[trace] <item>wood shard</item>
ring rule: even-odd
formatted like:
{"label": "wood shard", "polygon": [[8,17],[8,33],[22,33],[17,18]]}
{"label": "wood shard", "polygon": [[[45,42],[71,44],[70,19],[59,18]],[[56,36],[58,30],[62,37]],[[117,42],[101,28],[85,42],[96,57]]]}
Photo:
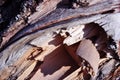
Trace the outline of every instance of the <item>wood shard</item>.
{"label": "wood shard", "polygon": [[[77,27],[73,27],[67,31],[70,35],[64,40],[63,44],[67,44],[69,46],[78,42],[83,39],[84,33],[83,28],[84,30],[85,25],[78,25]],[[72,29],[73,29],[73,30],[72,31]]]}
{"label": "wood shard", "polygon": [[94,71],[95,75],[97,74],[99,63],[98,65],[100,58],[99,53],[98,52],[93,44],[90,40],[82,40],[80,43],[78,48],[76,52],[77,54],[78,55],[84,59],[90,64]]}

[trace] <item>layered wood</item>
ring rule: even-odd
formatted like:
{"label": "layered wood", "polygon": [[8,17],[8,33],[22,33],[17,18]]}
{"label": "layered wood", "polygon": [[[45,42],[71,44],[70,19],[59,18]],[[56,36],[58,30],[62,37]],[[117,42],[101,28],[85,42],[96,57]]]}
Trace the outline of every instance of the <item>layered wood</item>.
{"label": "layered wood", "polygon": [[[97,1],[90,3],[90,5],[84,7],[80,7],[75,9],[72,8],[73,6],[69,0],[44,0],[40,1],[34,0],[28,0],[22,1],[20,0],[22,4],[21,4],[23,11],[21,11],[15,15],[10,19],[9,24],[5,23],[10,27],[4,29],[1,33],[0,60],[0,80],[79,80],[108,80],[113,80],[120,79],[119,75],[120,69],[119,70],[120,65],[119,44],[120,38],[118,35],[120,34],[119,30],[119,22],[120,12],[119,14],[120,6],[120,0],[105,0]],[[1,15],[0,20],[3,20],[0,23],[1,26],[4,27],[2,24],[6,22],[7,17],[4,19],[3,15]],[[3,8],[8,9],[8,7],[5,7],[5,4],[8,4],[6,0],[4,0],[0,5]],[[26,4],[30,6],[28,9],[25,5]],[[15,17],[17,20],[12,19]]]}

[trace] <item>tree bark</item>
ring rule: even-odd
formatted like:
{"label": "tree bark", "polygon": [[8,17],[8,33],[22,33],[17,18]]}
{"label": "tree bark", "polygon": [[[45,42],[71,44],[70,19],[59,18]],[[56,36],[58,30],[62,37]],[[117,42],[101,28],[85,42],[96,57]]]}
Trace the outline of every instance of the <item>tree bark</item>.
{"label": "tree bark", "polygon": [[25,1],[19,0],[2,0],[0,4],[0,26],[1,32],[0,30],[1,35],[0,51],[0,80],[49,80],[74,80],[78,79],[82,80],[83,79],[88,80],[92,79],[93,80],[114,80],[120,78],[119,71],[120,71],[119,67],[120,67],[119,43],[120,39],[118,35],[120,34],[119,22],[120,12],[119,14],[120,6],[120,0],[105,0],[97,1],[89,3],[91,5],[83,6],[74,9],[71,0],[23,0]]}

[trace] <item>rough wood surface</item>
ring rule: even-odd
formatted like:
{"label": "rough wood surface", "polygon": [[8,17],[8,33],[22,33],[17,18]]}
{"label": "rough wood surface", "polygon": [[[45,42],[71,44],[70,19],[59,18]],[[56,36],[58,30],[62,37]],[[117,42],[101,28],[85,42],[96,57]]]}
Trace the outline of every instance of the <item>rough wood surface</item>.
{"label": "rough wood surface", "polygon": [[[107,80],[115,79],[119,79],[119,74],[120,68],[119,70],[120,63],[119,58],[120,60],[119,49],[119,33],[120,35],[119,28],[119,21],[118,17],[120,16],[119,10],[120,6],[120,0],[102,0],[99,2],[91,3],[91,5],[74,9],[70,7],[71,5],[69,0],[46,0],[40,1],[37,5],[37,0],[28,0],[22,1],[20,0],[23,11],[20,11],[16,16],[14,13],[15,21],[12,15],[7,15],[12,17],[8,23],[6,23],[8,28],[3,30],[0,37],[1,37],[0,58],[0,80],[41,80],[39,79],[48,80],[59,80],[63,79],[68,80],[68,79],[73,80],[79,79],[90,80],[93,75],[97,80],[103,79],[109,79]],[[0,19],[3,22],[0,22],[0,26],[5,27],[5,23],[8,18],[7,16],[5,20],[2,13]],[[0,4],[2,6],[1,10],[8,9],[4,4],[12,5],[6,0]],[[89,42],[82,43],[84,39],[89,39],[90,43]],[[12,2],[15,6],[16,1],[12,0]],[[31,7],[26,8],[25,4],[29,5]],[[106,68],[109,66],[110,71]],[[91,59],[96,56],[96,59]],[[100,62],[99,63],[98,58],[100,58]],[[93,47],[90,48],[90,44]],[[88,55],[90,56],[88,59]],[[90,50],[92,51],[89,53]],[[94,74],[95,71],[95,76]]]}
{"label": "rough wood surface", "polygon": [[[98,14],[102,13],[112,10],[113,10],[118,7],[119,7],[120,2],[116,0],[114,1],[115,0],[110,0],[108,1],[106,0],[102,2],[94,5],[89,6],[84,8],[74,9],[57,9],[50,14],[39,21],[39,23],[37,20],[37,23],[30,25],[28,25],[30,27],[30,31],[28,28],[23,35],[30,34],[28,33],[34,32],[41,29],[42,28],[48,27],[52,25],[57,24],[57,23],[62,21],[62,22],[67,20],[79,17],[97,14],[100,13]],[[12,29],[8,30],[8,32],[5,32],[4,36],[6,37],[3,37],[3,43],[2,41],[1,46],[5,45],[8,40],[12,37],[19,31],[22,30],[20,29],[26,26],[26,25],[23,25],[19,23],[19,25],[16,23],[17,24],[13,25]],[[53,6],[50,10],[52,11],[57,4],[58,3],[61,1],[54,1],[56,5]],[[47,11],[44,11],[44,8],[43,11],[44,12],[40,12],[43,17],[42,13],[43,14],[45,14],[43,13]],[[19,26],[20,25],[22,26]]]}

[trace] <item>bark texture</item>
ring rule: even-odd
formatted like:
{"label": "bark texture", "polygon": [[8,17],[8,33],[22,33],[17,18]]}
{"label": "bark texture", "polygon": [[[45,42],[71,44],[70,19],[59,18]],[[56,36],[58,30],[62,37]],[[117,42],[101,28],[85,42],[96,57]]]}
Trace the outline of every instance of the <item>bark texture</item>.
{"label": "bark texture", "polygon": [[82,0],[0,0],[0,65],[0,80],[119,80],[120,78],[120,35],[120,19],[119,21],[120,15],[120,0],[86,0],[83,3]]}

